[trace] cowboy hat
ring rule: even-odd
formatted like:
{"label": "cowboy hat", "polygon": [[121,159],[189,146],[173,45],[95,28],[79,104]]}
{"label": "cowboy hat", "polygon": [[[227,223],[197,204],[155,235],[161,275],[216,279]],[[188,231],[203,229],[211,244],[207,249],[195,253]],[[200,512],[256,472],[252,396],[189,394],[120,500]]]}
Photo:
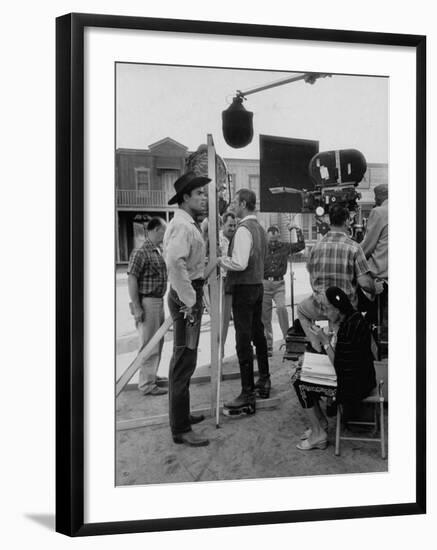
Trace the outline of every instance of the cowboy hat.
{"label": "cowboy hat", "polygon": [[184,193],[188,193],[194,189],[205,185],[212,181],[211,179],[203,176],[199,176],[193,172],[189,171],[184,174],[174,182],[175,194],[168,202],[168,206],[169,205],[175,204],[178,200]]}

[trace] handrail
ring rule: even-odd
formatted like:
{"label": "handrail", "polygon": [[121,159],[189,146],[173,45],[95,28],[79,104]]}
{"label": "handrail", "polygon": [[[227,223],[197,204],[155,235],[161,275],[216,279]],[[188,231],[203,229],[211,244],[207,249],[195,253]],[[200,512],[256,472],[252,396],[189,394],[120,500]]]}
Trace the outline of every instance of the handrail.
{"label": "handrail", "polygon": [[156,206],[166,206],[170,197],[169,197],[167,192],[163,190],[143,190],[121,189],[117,189],[116,200],[118,206],[147,206],[151,207]]}

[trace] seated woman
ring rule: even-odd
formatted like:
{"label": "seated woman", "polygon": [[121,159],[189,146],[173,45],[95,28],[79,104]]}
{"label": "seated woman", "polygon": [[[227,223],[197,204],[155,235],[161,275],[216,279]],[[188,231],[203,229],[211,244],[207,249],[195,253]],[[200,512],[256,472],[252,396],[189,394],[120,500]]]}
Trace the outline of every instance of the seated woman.
{"label": "seated woman", "polygon": [[331,287],[326,290],[327,301],[326,314],[332,326],[338,327],[331,338],[321,327],[313,326],[311,330],[316,339],[321,343],[335,369],[337,378],[337,388],[301,381],[299,375],[293,376],[293,384],[299,400],[307,415],[311,426],[302,436],[302,441],[296,446],[300,450],[323,449],[327,448],[327,430],[328,422],[320,407],[319,400],[320,396],[335,397],[337,404],[343,404],[346,418],[358,405],[361,400],[370,394],[376,383],[375,373],[371,348],[371,336],[368,325],[365,321],[361,313],[355,310],[345,293],[339,287]]}

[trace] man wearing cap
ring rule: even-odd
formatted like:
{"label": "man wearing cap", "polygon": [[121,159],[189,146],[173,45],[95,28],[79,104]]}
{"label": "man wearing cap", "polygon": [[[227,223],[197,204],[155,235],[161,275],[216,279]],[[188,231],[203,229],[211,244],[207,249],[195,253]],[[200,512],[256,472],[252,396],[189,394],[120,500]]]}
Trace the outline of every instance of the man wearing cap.
{"label": "man wearing cap", "polygon": [[305,242],[303,234],[300,228],[290,224],[288,227],[289,231],[295,230],[297,235],[297,242],[291,243],[281,242],[279,228],[273,225],[267,229],[268,248],[264,266],[264,277],[263,314],[262,318],[267,342],[269,356],[272,356],[273,348],[272,311],[274,302],[276,306],[276,311],[283,338],[285,340],[289,326],[289,320],[286,305],[284,276],[287,270],[289,257],[305,248]]}
{"label": "man wearing cap", "polygon": [[[388,184],[380,184],[374,188],[375,206],[371,211],[367,223],[365,236],[361,244],[363,250],[370,268],[370,273],[375,281],[376,292],[379,296],[379,304],[381,315],[382,328],[387,331],[388,279]],[[364,310],[368,310],[368,318],[371,323],[378,323],[377,303],[366,301],[362,296],[363,300],[362,306]]]}
{"label": "man wearing cap", "polygon": [[374,278],[383,279],[388,279],[388,184],[382,184],[374,187],[375,202],[375,206],[371,211],[367,222],[366,233],[361,245],[369,265],[371,274]]}
{"label": "man wearing cap", "polygon": [[210,441],[192,431],[192,424],[200,422],[204,419],[203,415],[194,416],[190,412],[190,402],[189,385],[196,366],[198,345],[203,307],[202,303],[205,265],[205,242],[199,226],[195,220],[198,215],[205,210],[206,198],[204,186],[210,182],[210,178],[198,176],[193,172],[187,172],[174,183],[176,193],[167,204],[178,204],[179,208],[168,225],[164,238],[164,255],[167,265],[170,288],[168,296],[168,305],[173,321],[173,353],[169,368],[169,417],[172,436],[175,443],[197,447],[208,445]]}

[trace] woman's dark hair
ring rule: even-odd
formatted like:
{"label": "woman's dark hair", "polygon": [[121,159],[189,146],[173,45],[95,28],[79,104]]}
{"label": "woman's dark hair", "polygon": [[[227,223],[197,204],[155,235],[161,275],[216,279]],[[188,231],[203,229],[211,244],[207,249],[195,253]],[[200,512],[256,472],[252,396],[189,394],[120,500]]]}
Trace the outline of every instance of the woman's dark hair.
{"label": "woman's dark hair", "polygon": [[342,313],[346,315],[352,314],[355,310],[345,292],[338,287],[333,286],[328,288],[325,293],[329,303],[337,309]]}

